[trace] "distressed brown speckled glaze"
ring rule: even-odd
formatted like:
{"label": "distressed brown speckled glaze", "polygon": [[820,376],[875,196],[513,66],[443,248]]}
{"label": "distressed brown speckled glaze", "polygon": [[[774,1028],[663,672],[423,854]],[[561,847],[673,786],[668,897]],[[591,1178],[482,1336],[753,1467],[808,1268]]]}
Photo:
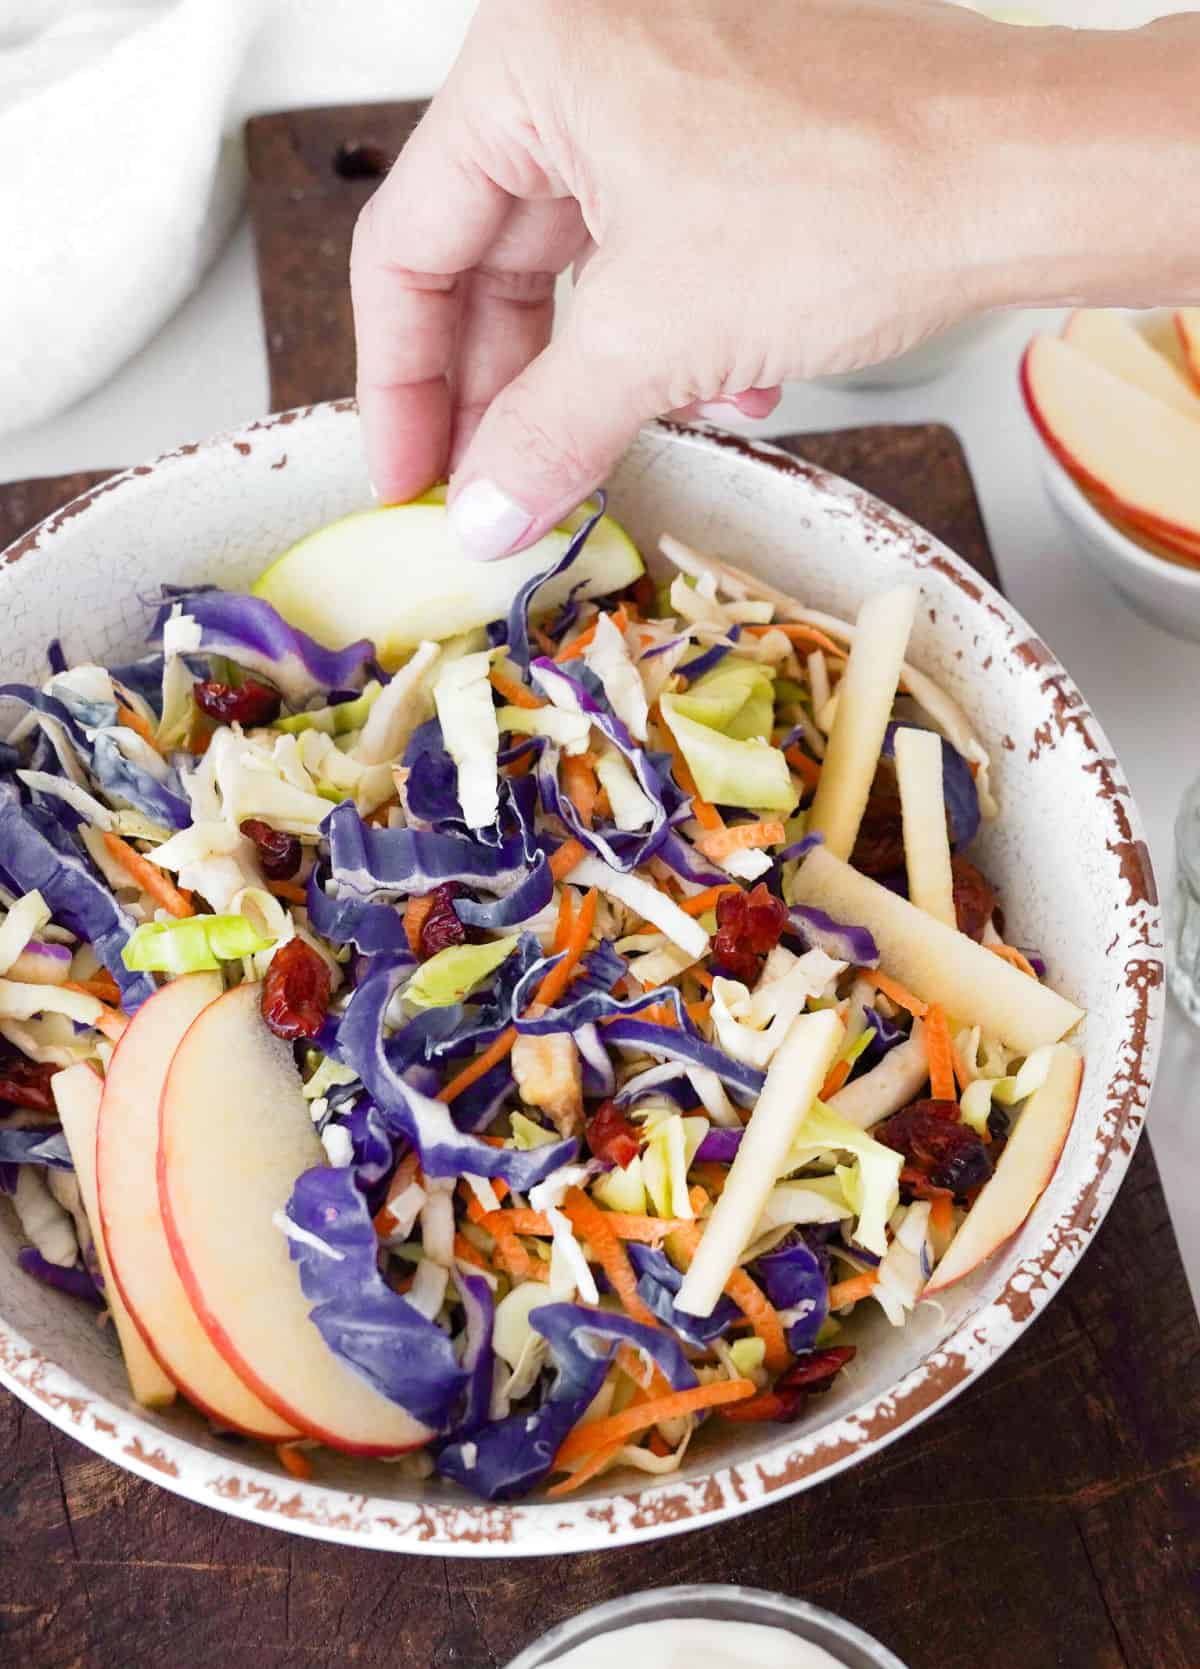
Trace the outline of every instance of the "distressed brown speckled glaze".
{"label": "distressed brown speckled glaze", "polygon": [[[264,1453],[217,1438],[186,1408],[155,1414],[130,1404],[111,1338],[80,1310],[23,1277],[10,1258],[16,1234],[6,1214],[0,1224],[0,1380],[39,1412],[115,1463],[211,1506],[306,1535],[373,1547],[470,1555],[556,1553],[668,1534],[734,1515],[818,1481],[881,1448],[947,1401],[1000,1355],[1065,1280],[1110,1205],[1141,1128],[1160,1037],[1163,984],[1156,888],[1135,807],[1111,749],[1070,677],[1009,605],[931,536],[871,496],[791,456],[732,435],[659,424],[645,431],[612,480],[612,506],[645,550],[666,529],[832,611],[850,615],[869,590],[907,574],[926,594],[910,657],[957,694],[989,746],[1004,816],[981,837],[985,865],[1001,882],[1014,936],[1044,949],[1056,983],[1088,1007],[1087,1070],[1077,1120],[1052,1185],[1019,1235],[969,1280],[897,1333],[873,1317],[859,1363],[810,1421],[786,1430],[702,1432],[683,1473],[642,1487],[624,1474],[568,1501],[488,1506],[389,1466],[321,1456],[318,1481],[297,1484]],[[41,678],[44,643],[59,634],[73,658],[133,654],[148,614],[143,600],[159,580],[243,584],[301,532],[369,501],[351,402],[292,411],[123,473],[85,494],[13,545],[0,561],[6,676]]]}

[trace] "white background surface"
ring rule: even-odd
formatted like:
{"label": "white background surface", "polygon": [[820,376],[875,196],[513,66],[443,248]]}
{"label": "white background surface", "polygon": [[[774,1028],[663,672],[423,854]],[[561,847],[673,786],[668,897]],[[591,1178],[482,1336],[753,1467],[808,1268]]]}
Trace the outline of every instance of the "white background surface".
{"label": "white background surface", "polygon": [[[1172,819],[1185,784],[1200,768],[1194,741],[1200,709],[1200,649],[1145,626],[1089,570],[1054,521],[1037,475],[1033,440],[1016,387],[1019,352],[1039,317],[1016,315],[942,379],[917,390],[851,393],[796,385],[761,434],[872,423],[939,420],[953,426],[965,444],[1007,594],[1072,672],[1099,717],[1132,783],[1165,895],[1172,881]],[[0,440],[0,480],[133,463],[179,443],[257,416],[267,407],[267,382],[250,232],[243,222],[197,293],[138,357],[93,395],[49,424]],[[347,0],[289,0],[258,42],[237,100],[238,112],[297,104],[411,96],[431,91],[449,64],[473,6],[470,0],[408,0],[402,5],[364,5]],[[1152,1114],[1154,1145],[1194,1293],[1200,1293],[1200,1130],[1194,1130],[1200,1071],[1200,1039],[1172,1003]],[[1041,8],[1064,22],[1116,25],[1189,5],[1121,0],[1043,0]]]}

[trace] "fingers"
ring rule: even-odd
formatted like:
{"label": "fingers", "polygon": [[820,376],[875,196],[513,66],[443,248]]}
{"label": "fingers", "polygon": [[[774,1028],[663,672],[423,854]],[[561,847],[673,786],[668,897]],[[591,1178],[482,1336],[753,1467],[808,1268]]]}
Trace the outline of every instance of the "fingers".
{"label": "fingers", "polygon": [[453,363],[463,301],[463,277],[483,256],[503,226],[512,202],[464,148],[466,127],[453,121],[453,98],[444,95],[431,106],[384,183],[365,208],[356,227],[350,266],[358,361],[358,397],[371,477],[382,499],[391,502],[413,497],[444,474],[450,446],[451,406],[447,378]]}
{"label": "fingers", "polygon": [[641,423],[672,402],[664,395],[669,382],[670,354],[660,319],[637,320],[629,300],[641,287],[616,283],[611,291],[615,308],[586,288],[580,289],[565,328],[493,402],[483,416],[451,485],[450,516],[462,549],[479,560],[490,560],[524,547],[538,537],[594,490],[632,439]]}
{"label": "fingers", "polygon": [[741,421],[749,422],[760,421],[771,415],[779,404],[782,394],[780,385],[769,388],[751,388],[735,394],[722,394],[712,400],[693,403],[675,410],[669,415],[681,421],[706,420],[719,425],[727,425]]}
{"label": "fingers", "polygon": [[569,199],[516,203],[484,263],[469,279],[459,330],[453,386],[454,408],[449,470],[455,470],[490,402],[546,347],[552,332],[556,275],[569,266],[588,236],[577,203]]}

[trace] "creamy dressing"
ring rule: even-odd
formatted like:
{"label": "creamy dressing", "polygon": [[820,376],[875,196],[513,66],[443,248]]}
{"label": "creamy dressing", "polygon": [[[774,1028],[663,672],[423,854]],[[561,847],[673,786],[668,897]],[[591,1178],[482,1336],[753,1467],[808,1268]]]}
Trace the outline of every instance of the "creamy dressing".
{"label": "creamy dressing", "polygon": [[757,1624],[703,1619],[673,1619],[636,1625],[599,1636],[550,1661],[546,1669],[612,1669],[619,1663],[642,1669],[845,1669],[843,1664],[821,1648],[780,1629]]}

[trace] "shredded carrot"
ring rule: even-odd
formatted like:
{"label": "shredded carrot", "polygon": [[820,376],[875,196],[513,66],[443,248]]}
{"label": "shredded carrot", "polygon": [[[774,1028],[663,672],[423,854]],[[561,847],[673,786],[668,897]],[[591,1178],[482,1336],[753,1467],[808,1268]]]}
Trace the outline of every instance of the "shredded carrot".
{"label": "shredded carrot", "polygon": [[552,854],[549,861],[552,875],[555,881],[561,881],[588,856],[587,850],[581,842],[573,838],[569,838]]}
{"label": "shredded carrot", "polygon": [[[594,639],[600,614],[580,633],[557,650],[554,659],[560,663],[574,658],[590,645]],[[628,623],[624,606],[620,604],[610,617],[617,630],[623,633]]]}
{"label": "shredded carrot", "polygon": [[566,989],[572,972],[584,953],[594,926],[598,902],[598,891],[592,887],[585,896],[573,925],[561,960],[543,978],[534,994],[533,1003],[551,1008]]}
{"label": "shredded carrot", "polygon": [[404,927],[410,950],[416,956],[420,955],[422,929],[433,909],[434,897],[432,893],[424,895],[414,895],[409,897],[406,903],[404,917]]}
{"label": "shredded carrot", "polygon": [[626,1409],[622,1413],[579,1424],[569,1433],[555,1456],[554,1467],[561,1470],[572,1461],[666,1420],[745,1399],[757,1393],[757,1387],[751,1379],[725,1380],[660,1397]]}
{"label": "shredded carrot", "polygon": [[829,1309],[835,1310],[865,1298],[870,1294],[879,1280],[878,1270],[870,1270],[835,1284],[829,1288]]}
{"label": "shredded carrot", "polygon": [[[533,1004],[550,1008],[565,991],[586,947],[594,925],[598,896],[594,888],[587,893],[572,928],[570,938],[561,959],[542,980],[534,994]],[[438,1092],[437,1100],[448,1104],[512,1051],[517,1035],[514,1026],[508,1026],[475,1060],[465,1067]]]}
{"label": "shredded carrot", "polygon": [[1024,973],[1036,980],[1038,977],[1036,971],[1020,950],[1013,946],[1005,944],[989,944],[986,948]]}
{"label": "shredded carrot", "polygon": [[696,967],[686,970],[703,989],[711,992],[713,985],[713,976],[706,970]]}
{"label": "shredded carrot", "polygon": [[[723,1289],[752,1324],[756,1334],[763,1342],[765,1348],[764,1365],[771,1374],[781,1372],[790,1360],[785,1331],[779,1314],[747,1272],[739,1266],[734,1268]],[[692,1223],[676,1234],[675,1241],[679,1248],[686,1253],[689,1263],[698,1246],[703,1232],[699,1225]]]}
{"label": "shredded carrot", "polygon": [[298,1479],[306,1481],[312,1478],[312,1467],[304,1452],[287,1443],[276,1444],[276,1456],[285,1470]]}
{"label": "shredded carrot", "polygon": [[695,1025],[700,1026],[707,1020],[711,1012],[712,1004],[712,998],[710,995],[701,1001],[685,1003],[685,1009],[689,1017]]}
{"label": "shredded carrot", "polygon": [[719,1197],[725,1187],[727,1175],[727,1169],[716,1162],[701,1161],[691,1166],[691,1174],[699,1180],[713,1197]]}
{"label": "shredded carrot", "polygon": [[565,950],[569,942],[574,920],[574,911],[571,893],[565,888],[560,897],[559,912],[551,949],[553,954],[557,954]]}
{"label": "shredded carrot", "polygon": [[[614,1460],[626,1441],[622,1437],[602,1446],[587,1456],[577,1468],[567,1477],[551,1487],[546,1492],[549,1497],[560,1497],[570,1493],[592,1479]],[[635,1390],[628,1406],[632,1408],[644,1404],[650,1400],[649,1393],[639,1385]]]}
{"label": "shredded carrot", "polygon": [[664,1458],[672,1452],[670,1446],[656,1429],[651,1433],[646,1445],[650,1452],[660,1458]]}
{"label": "shredded carrot", "polygon": [[[655,1244],[674,1232],[696,1226],[685,1219],[659,1218],[633,1213],[605,1212],[603,1214],[607,1225],[618,1239]],[[552,1236],[552,1226],[547,1216],[530,1208],[515,1208],[497,1212],[482,1213],[477,1220],[479,1226],[494,1234],[499,1230],[517,1234],[545,1237]]]}
{"label": "shredded carrot", "polygon": [[665,1027],[674,1028],[678,1026],[673,1006],[667,1003],[658,1003],[650,1005],[638,1012],[637,1018],[641,1021]]}
{"label": "shredded carrot", "polygon": [[825,1101],[843,1087],[850,1074],[852,1063],[845,1058],[834,1062],[829,1071],[819,1093],[819,1099]]}
{"label": "shredded carrot", "polygon": [[506,1058],[514,1046],[517,1035],[514,1027],[509,1026],[473,1061],[466,1066],[438,1092],[437,1099],[446,1103],[452,1102],[462,1092],[480,1079],[495,1065]]}
{"label": "shredded carrot", "polygon": [[214,727],[198,712],[194,718],[188,742],[188,748],[194,755],[202,757],[208,750],[214,733]]}
{"label": "shredded carrot", "polygon": [[305,905],[307,901],[307,893],[304,886],[294,881],[274,880],[267,879],[267,889],[272,895],[285,901],[298,905]]}
{"label": "shredded carrot", "polygon": [[101,1012],[93,1024],[95,1028],[111,1041],[118,1041],[129,1024],[126,1016],[100,999],[97,993],[86,983],[67,981],[59,988],[73,990],[94,998],[100,1004]]}
{"label": "shredded carrot", "polygon": [[593,1254],[630,1317],[647,1326],[658,1328],[657,1318],[640,1297],[637,1290],[637,1278],[628,1256],[602,1210],[581,1189],[573,1188],[566,1195],[562,1209],[577,1234],[587,1241]]}
{"label": "shredded carrot", "polygon": [[934,1100],[957,1101],[953,1061],[953,1047],[945,1014],[939,1004],[927,1007],[924,1038],[929,1067],[931,1096]]}
{"label": "shredded carrot", "polygon": [[493,664],[488,679],[495,690],[511,705],[528,710],[538,710],[546,704],[524,685]]}
{"label": "shredded carrot", "polygon": [[453,1244],[455,1257],[460,1261],[466,1262],[485,1270],[490,1270],[490,1266],[481,1252],[460,1232],[455,1234]]}
{"label": "shredded carrot", "polygon": [[504,769],[509,778],[520,778],[528,775],[536,763],[537,753],[531,749],[511,761]]}
{"label": "shredded carrot", "polygon": [[419,1180],[420,1162],[416,1151],[410,1151],[398,1164],[389,1183],[385,1200],[375,1215],[373,1221],[376,1232],[382,1238],[386,1238],[397,1230],[397,1222],[390,1209],[391,1202],[399,1196],[412,1183]]}
{"label": "shredded carrot", "polygon": [[737,852],[766,847],[782,842],[785,838],[784,824],[774,818],[749,822],[745,822],[702,833],[693,844],[707,857],[714,861],[720,862]]}
{"label": "shredded carrot", "polygon": [[118,723],[138,734],[150,747],[159,752],[154,730],[145,718],[122,702],[117,701]]}
{"label": "shredded carrot", "polygon": [[112,976],[103,969],[87,980],[67,982],[69,988],[94,997],[104,1003],[112,1005],[120,1002],[120,990]]}
{"label": "shredded carrot", "polygon": [[954,1225],[952,1196],[947,1192],[933,1197],[930,1202],[930,1226],[941,1236],[948,1236],[952,1234]]}
{"label": "shredded carrot", "polygon": [[848,651],[844,646],[839,646],[835,641],[815,627],[801,622],[775,622],[767,625],[751,625],[742,629],[754,636],[762,636],[771,631],[779,631],[793,641],[810,643],[843,660],[847,659]]}
{"label": "shredded carrot", "polygon": [[163,870],[153,864],[115,833],[103,832],[103,841],[111,857],[124,868],[143,890],[148,893],[171,914],[179,918],[189,917],[195,914],[191,895],[177,887]]}
{"label": "shredded carrot", "polygon": [[928,1011],[928,1005],[893,978],[876,970],[860,970],[859,976],[899,1006],[903,1008],[915,1017],[924,1019]]}
{"label": "shredded carrot", "polygon": [[530,628],[531,634],[541,649],[544,655],[553,658],[557,650],[558,646],[543,629],[532,624]]}
{"label": "shredded carrot", "polygon": [[714,908],[721,897],[728,893],[738,892],[743,890],[733,883],[715,885],[680,901],[680,907],[684,913],[695,918]]}
{"label": "shredded carrot", "polygon": [[561,765],[563,786],[586,829],[592,827],[600,791],[593,767],[586,755],[575,755],[563,754]]}
{"label": "shredded carrot", "polygon": [[785,750],[785,758],[789,764],[803,780],[806,785],[815,788],[819,782],[821,774],[821,766],[802,752],[798,745],[794,745]]}

